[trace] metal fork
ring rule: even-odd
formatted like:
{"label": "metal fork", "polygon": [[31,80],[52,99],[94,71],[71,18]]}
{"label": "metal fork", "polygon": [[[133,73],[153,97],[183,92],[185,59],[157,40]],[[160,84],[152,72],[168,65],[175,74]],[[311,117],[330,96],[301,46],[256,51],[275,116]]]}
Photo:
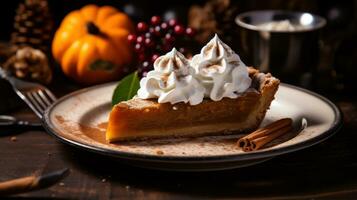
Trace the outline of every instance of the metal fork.
{"label": "metal fork", "polygon": [[45,87],[39,84],[25,81],[15,78],[11,76],[4,70],[0,67],[0,77],[1,77],[9,82],[12,86],[14,90],[17,94],[34,112],[41,120],[43,115],[43,114],[47,107],[49,107],[56,99],[55,95],[53,95],[51,91]]}

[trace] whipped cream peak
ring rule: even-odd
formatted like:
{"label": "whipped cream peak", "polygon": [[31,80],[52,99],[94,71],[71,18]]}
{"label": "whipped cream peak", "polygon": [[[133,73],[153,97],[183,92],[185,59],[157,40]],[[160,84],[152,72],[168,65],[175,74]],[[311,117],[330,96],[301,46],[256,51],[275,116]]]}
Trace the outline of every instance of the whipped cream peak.
{"label": "whipped cream peak", "polygon": [[205,89],[196,79],[193,75],[195,70],[190,66],[190,62],[179,52],[175,48],[166,54],[157,58],[154,64],[154,70],[150,71],[147,76],[141,79],[140,84],[140,88],[138,92],[138,97],[143,99],[158,98],[158,103],[164,103],[169,102],[173,104],[181,102],[188,103],[195,105],[200,103],[203,101]]}
{"label": "whipped cream peak", "polygon": [[227,45],[218,38],[217,33],[202,49],[200,54],[196,55],[192,58],[191,65],[194,66],[196,75],[195,76],[205,88],[205,96],[210,98],[215,101],[218,101],[225,97],[232,98],[236,98],[242,93],[250,87],[251,83],[251,79],[249,76],[248,70],[245,64],[241,61],[239,56]]}
{"label": "whipped cream peak", "polygon": [[187,66],[189,66],[190,65],[188,60],[185,58],[183,54],[182,54],[174,48],[164,56],[161,56],[156,59],[154,63],[154,70],[158,72],[167,73],[169,73],[173,71],[179,71],[183,73],[187,73]]}
{"label": "whipped cream peak", "polygon": [[201,55],[205,55],[205,57],[212,59],[221,59],[224,57],[238,56],[238,55],[234,53],[234,52],[228,45],[221,41],[217,34],[215,34],[215,35],[201,50]]}

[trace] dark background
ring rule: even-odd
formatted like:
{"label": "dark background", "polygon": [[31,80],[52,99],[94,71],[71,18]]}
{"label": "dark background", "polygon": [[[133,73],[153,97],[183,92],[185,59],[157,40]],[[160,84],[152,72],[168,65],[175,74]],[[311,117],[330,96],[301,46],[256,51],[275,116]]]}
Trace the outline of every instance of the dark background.
{"label": "dark background", "polygon": [[[355,11],[357,6],[355,0],[346,1],[332,0],[334,1],[314,0],[291,0],[287,1],[281,0],[270,0],[266,1],[252,0],[236,0],[231,3],[238,6],[239,11],[243,12],[243,11],[259,9],[282,9],[302,11],[306,11],[321,15],[327,18],[329,23],[329,27],[346,29],[351,24],[356,21],[356,16]],[[146,20],[153,15],[161,15],[171,11],[174,11],[181,21],[185,22],[187,10],[191,4],[203,4],[205,0],[198,0],[184,1],[180,0],[160,1],[130,0],[132,1],[110,0],[53,0],[49,2],[55,21],[58,25],[64,16],[69,12],[90,3],[94,3],[98,5],[112,5],[122,10],[129,12],[134,10],[136,14],[132,14],[134,20]],[[0,39],[5,40],[9,38],[12,28],[12,24],[16,9],[21,0],[12,0],[0,7],[0,24],[1,26]]]}
{"label": "dark background", "polygon": [[[322,42],[325,54],[322,60],[325,69],[320,73],[324,73],[318,87],[312,89],[320,92],[324,92],[332,90],[340,92],[348,91],[352,89],[356,89],[356,84],[354,84],[354,74],[357,73],[357,41],[356,37],[357,29],[357,19],[356,15],[357,7],[357,0],[346,1],[336,0],[331,1],[317,0],[270,0],[266,1],[252,0],[234,0],[231,4],[237,6],[239,13],[250,10],[265,9],[279,9],[301,11],[305,11],[320,15],[326,18],[328,23],[322,32]],[[160,15],[165,17],[175,16],[183,23],[187,22],[187,13],[191,4],[203,4],[206,2],[202,0],[183,1],[181,0],[159,1],[131,0],[133,1],[115,0],[53,0],[49,1],[50,7],[55,23],[55,27],[58,27],[64,16],[74,9],[78,9],[87,4],[92,3],[100,5],[112,5],[123,11],[128,13],[134,21],[148,21],[152,15]],[[22,1],[18,0],[6,1],[6,5],[0,7],[0,40],[4,41],[8,41],[13,27],[13,20],[17,6]]]}

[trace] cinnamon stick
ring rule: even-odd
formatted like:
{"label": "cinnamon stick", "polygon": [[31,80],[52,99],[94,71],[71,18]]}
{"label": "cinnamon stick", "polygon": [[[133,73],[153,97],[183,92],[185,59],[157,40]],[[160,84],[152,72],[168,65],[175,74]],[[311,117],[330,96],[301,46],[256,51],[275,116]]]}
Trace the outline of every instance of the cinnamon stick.
{"label": "cinnamon stick", "polygon": [[261,147],[275,139],[280,136],[291,131],[292,127],[291,126],[287,126],[277,131],[272,133],[272,134],[261,137],[251,141],[251,146],[252,150],[257,150],[261,148]]}
{"label": "cinnamon stick", "polygon": [[292,119],[288,118],[284,118],[274,122],[264,127],[259,129],[238,140],[238,146],[243,149],[242,150],[246,152],[249,151],[257,150],[259,149],[276,138],[282,135],[291,131],[292,127]]}

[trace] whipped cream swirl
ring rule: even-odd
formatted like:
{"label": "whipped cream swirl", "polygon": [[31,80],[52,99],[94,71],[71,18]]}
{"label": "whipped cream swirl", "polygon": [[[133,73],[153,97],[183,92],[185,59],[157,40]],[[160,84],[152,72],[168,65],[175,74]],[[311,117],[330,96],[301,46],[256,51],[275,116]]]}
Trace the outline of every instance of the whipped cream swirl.
{"label": "whipped cream swirl", "polygon": [[248,70],[245,64],[241,61],[239,56],[227,45],[220,40],[216,34],[201,50],[200,54],[196,55],[192,58],[191,64],[195,70],[195,76],[198,80],[205,88],[205,97],[208,97],[215,101],[218,101],[225,97],[232,98],[236,98],[250,87],[252,79],[249,76]]}
{"label": "whipped cream swirl", "polygon": [[188,102],[192,105],[198,104],[202,102],[204,97],[205,89],[196,79],[193,75],[194,74],[194,70],[190,65],[189,61],[179,52],[174,48],[172,51],[156,59],[154,63],[154,70],[148,72],[147,76],[141,79],[140,84],[140,88],[138,91],[138,97],[143,99],[158,98],[158,103],[164,103],[169,102],[173,104],[180,102]]}

